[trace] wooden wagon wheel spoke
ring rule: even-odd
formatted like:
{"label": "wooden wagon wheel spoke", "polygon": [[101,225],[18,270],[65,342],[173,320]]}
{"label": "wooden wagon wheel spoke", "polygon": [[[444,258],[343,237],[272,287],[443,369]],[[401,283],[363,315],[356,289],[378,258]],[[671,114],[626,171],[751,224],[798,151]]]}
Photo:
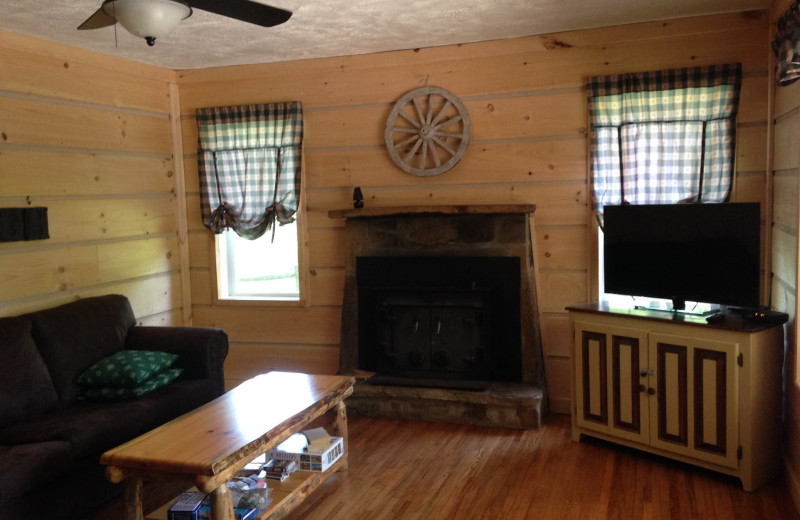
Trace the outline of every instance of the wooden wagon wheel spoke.
{"label": "wooden wagon wheel spoke", "polygon": [[459,134],[444,132],[437,131],[433,134],[437,137],[441,137],[460,138],[462,134]]}
{"label": "wooden wagon wheel spoke", "polygon": [[423,142],[422,140],[417,140],[417,141],[407,155],[405,156],[404,161],[407,163],[411,160],[413,156],[419,148],[420,146]]}
{"label": "wooden wagon wheel spoke", "polygon": [[404,112],[402,111],[401,111],[397,114],[404,118],[418,129],[421,125],[422,124],[418,122],[413,119]]}
{"label": "wooden wagon wheel spoke", "polygon": [[412,101],[417,113],[419,120],[419,124],[424,124],[426,121],[422,111],[422,109],[419,103],[419,99],[417,98],[413,98]]}
{"label": "wooden wagon wheel spoke", "polygon": [[442,108],[437,114],[435,118],[431,121],[430,125],[436,125],[439,121],[445,114],[452,104],[450,100],[446,99],[445,105]]}
{"label": "wooden wagon wheel spoke", "polygon": [[395,143],[395,148],[401,148],[415,141],[415,140],[419,140],[419,135],[415,134],[413,135],[407,139],[396,144]]}
{"label": "wooden wagon wheel spoke", "polygon": [[455,123],[460,122],[462,118],[461,116],[457,116],[455,117],[438,124],[432,129],[436,130],[450,126]]}
{"label": "wooden wagon wheel spoke", "polygon": [[428,111],[427,116],[425,120],[426,123],[430,125],[433,115],[433,107],[434,103],[433,98],[434,98],[433,94],[432,94],[428,96]]}
{"label": "wooden wagon wheel spoke", "polygon": [[[418,176],[429,176],[438,175],[454,167],[463,156],[469,141],[471,127],[470,118],[464,105],[456,96],[439,87],[423,87],[407,93],[396,102],[386,122],[384,136],[387,149],[394,163],[405,172]],[[445,150],[447,155],[441,153],[439,149]]]}
{"label": "wooden wagon wheel spoke", "polygon": [[438,139],[433,139],[432,142],[438,145],[447,151],[451,156],[455,156],[457,152],[458,151],[454,150],[445,144],[445,143]]}
{"label": "wooden wagon wheel spoke", "polygon": [[435,166],[440,168],[441,164],[441,159],[440,159],[437,151],[435,146],[432,144],[438,141],[437,139],[433,139],[432,141],[431,139],[430,150],[432,157],[433,155]]}

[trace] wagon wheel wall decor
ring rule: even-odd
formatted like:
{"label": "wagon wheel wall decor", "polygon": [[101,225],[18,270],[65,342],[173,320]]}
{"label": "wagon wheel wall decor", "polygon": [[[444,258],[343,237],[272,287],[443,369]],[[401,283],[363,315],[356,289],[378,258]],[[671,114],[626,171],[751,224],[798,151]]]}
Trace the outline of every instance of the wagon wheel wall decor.
{"label": "wagon wheel wall decor", "polygon": [[436,176],[454,167],[464,154],[469,140],[471,127],[468,113],[462,102],[454,95],[446,90],[438,87],[422,87],[409,92],[400,98],[395,104],[386,122],[385,133],[385,141],[389,154],[396,165],[404,171],[415,176]]}

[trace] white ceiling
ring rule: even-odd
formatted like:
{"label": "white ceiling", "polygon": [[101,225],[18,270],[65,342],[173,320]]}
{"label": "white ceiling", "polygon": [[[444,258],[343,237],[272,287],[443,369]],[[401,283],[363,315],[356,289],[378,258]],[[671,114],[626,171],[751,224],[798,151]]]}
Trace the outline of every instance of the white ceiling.
{"label": "white ceiling", "polygon": [[0,28],[175,70],[349,55],[517,37],[688,16],[768,8],[772,0],[273,0],[257,0],[294,12],[286,24],[271,28],[264,28],[197,10],[171,34],[150,47],[118,26],[79,32],[77,27],[100,6],[102,0],[0,0]]}

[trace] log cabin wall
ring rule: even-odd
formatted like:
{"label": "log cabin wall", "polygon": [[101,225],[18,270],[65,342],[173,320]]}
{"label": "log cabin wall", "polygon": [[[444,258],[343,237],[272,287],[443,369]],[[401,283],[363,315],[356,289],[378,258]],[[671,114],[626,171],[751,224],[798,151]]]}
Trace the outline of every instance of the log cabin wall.
{"label": "log cabin wall", "polygon": [[173,90],[175,72],[11,33],[0,33],[0,207],[44,206],[48,208],[50,239],[37,241],[0,243],[0,316],[9,316],[72,301],[78,298],[109,293],[127,294],[139,322],[156,325],[184,323],[181,311],[184,287],[181,282],[178,232],[185,217],[178,204],[184,193],[182,178],[173,174],[170,84]]}
{"label": "log cabin wall", "polygon": [[[773,209],[772,216],[773,241],[772,246],[772,307],[789,314],[790,320],[785,327],[786,341],[786,358],[785,363],[786,421],[784,431],[786,457],[785,461],[787,486],[796,504],[800,509],[800,391],[797,358],[797,335],[796,316],[798,297],[797,287],[798,267],[798,232],[800,221],[798,210],[799,191],[798,172],[800,163],[800,82],[784,87],[777,87],[772,80],[773,95],[772,158]],[[774,34],[777,20],[790,6],[792,0],[774,0],[771,11],[770,42]],[[770,52],[770,70],[774,70],[775,64],[774,56]]]}
{"label": "log cabin wall", "polygon": [[[327,217],[328,210],[350,208],[354,185],[362,188],[367,206],[397,206],[427,204],[535,204],[536,254],[545,363],[552,410],[568,412],[570,400],[570,334],[565,306],[597,299],[593,220],[588,208],[586,78],[595,75],[741,61],[744,74],[738,129],[736,200],[766,202],[768,86],[767,62],[768,12],[758,12],[700,17],[470,44],[365,55],[177,72],[182,115],[194,324],[224,326],[233,345],[225,369],[230,385],[269,368],[332,372],[337,370],[345,255],[343,221]],[[289,100],[303,101],[306,125],[304,185],[310,284],[309,303],[303,307],[220,305],[214,302],[214,239],[202,226],[199,211],[195,108]],[[464,102],[472,120],[472,138],[464,157],[454,169],[433,178],[418,178],[402,172],[391,161],[383,143],[383,126],[394,102],[406,92],[426,84],[450,90]]]}

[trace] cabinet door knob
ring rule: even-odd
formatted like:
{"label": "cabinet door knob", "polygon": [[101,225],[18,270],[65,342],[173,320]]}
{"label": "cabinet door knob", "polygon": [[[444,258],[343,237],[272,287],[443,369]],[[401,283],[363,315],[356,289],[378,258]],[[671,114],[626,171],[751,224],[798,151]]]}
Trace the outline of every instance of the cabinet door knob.
{"label": "cabinet door knob", "polygon": [[642,370],[641,368],[640,375],[641,377],[645,377],[653,375],[654,373],[653,369],[647,368],[643,368]]}
{"label": "cabinet door knob", "polygon": [[649,395],[654,395],[656,392],[657,391],[653,388],[647,388],[649,389],[647,391]]}
{"label": "cabinet door knob", "polygon": [[638,387],[638,388],[640,392],[644,392],[646,389],[645,385],[644,384],[640,384]]}

